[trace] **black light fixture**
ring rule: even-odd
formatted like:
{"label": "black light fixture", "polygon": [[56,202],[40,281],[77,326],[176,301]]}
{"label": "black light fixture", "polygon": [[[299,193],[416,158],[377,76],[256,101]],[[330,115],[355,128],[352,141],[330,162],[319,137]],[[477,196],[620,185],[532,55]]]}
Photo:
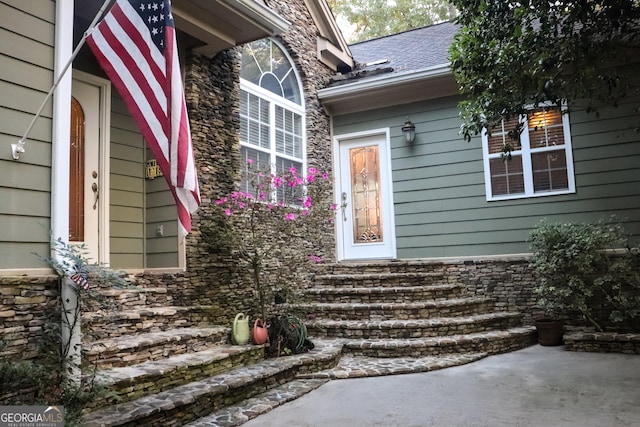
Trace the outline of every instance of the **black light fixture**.
{"label": "black light fixture", "polygon": [[401,129],[406,141],[406,142],[410,144],[414,142],[415,138],[415,125],[410,121],[408,117],[407,117],[406,121]]}

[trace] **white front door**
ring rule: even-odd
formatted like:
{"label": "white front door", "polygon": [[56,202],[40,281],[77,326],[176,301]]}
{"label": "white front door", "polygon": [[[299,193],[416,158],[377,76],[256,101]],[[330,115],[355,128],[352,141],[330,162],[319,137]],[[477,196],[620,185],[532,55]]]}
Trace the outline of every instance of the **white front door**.
{"label": "white front door", "polygon": [[338,203],[339,209],[337,221],[338,236],[341,241],[339,245],[339,258],[346,260],[395,258],[395,238],[388,130],[373,133],[336,136],[339,148],[338,183],[339,181]]}
{"label": "white front door", "polygon": [[85,80],[76,78],[79,73],[74,73],[72,84],[70,159],[69,230],[69,243],[85,244],[87,255],[93,262],[108,263],[108,253],[104,244],[107,239],[105,235],[108,209],[106,204],[108,179],[107,163],[103,155],[107,149],[105,141],[106,116],[100,108],[104,108],[104,85],[97,85]]}

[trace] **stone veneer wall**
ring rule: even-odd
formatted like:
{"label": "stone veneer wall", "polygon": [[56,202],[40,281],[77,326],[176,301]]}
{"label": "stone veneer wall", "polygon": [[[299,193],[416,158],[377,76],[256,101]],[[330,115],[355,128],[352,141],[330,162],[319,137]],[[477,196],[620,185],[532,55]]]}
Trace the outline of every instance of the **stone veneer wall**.
{"label": "stone veneer wall", "polygon": [[0,305],[0,333],[4,345],[0,350],[0,357],[15,360],[34,359],[38,353],[38,343],[45,320],[45,314],[57,304],[58,288],[58,277],[54,275],[45,275],[43,276],[0,276],[0,294],[2,298]]}
{"label": "stone veneer wall", "polygon": [[[215,240],[215,236],[206,235],[206,223],[212,216],[215,200],[233,191],[239,175],[240,166],[239,151],[239,77],[241,61],[241,48],[235,48],[222,52],[211,59],[192,53],[186,58],[185,95],[189,112],[194,150],[198,171],[202,204],[192,219],[192,233],[187,237],[186,248],[187,268],[185,274],[154,276],[145,275],[140,279],[154,281],[160,278],[173,295],[173,301],[179,305],[214,305],[212,323],[230,324],[237,312],[248,312],[254,298],[253,290],[242,281],[243,272],[237,270],[237,261],[211,249],[208,239]],[[316,56],[317,29],[305,5],[304,0],[294,0],[287,2],[267,2],[268,6],[293,24],[286,32],[277,38],[291,56],[300,75],[305,95],[307,156],[308,164],[324,172],[331,172],[331,149],[330,120],[317,99],[317,91],[325,87],[334,72],[321,63]],[[327,227],[325,250],[319,253],[325,259],[334,260],[334,229]]]}
{"label": "stone veneer wall", "polygon": [[533,319],[544,313],[536,307],[536,296],[532,293],[537,282],[527,257],[492,257],[484,259],[451,261],[443,262],[443,268],[448,282],[464,284],[469,292],[476,295],[488,296],[496,299],[496,309],[504,311],[519,311],[523,316],[523,322],[529,325],[533,324]]}

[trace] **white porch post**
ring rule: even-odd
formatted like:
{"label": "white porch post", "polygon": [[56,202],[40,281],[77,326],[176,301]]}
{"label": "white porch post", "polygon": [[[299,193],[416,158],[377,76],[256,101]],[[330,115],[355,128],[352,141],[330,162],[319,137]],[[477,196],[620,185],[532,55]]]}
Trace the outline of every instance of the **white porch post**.
{"label": "white porch post", "polygon": [[[68,69],[55,91],[53,97],[52,163],[51,168],[51,230],[53,239],[60,239],[64,242],[68,242],[69,228],[69,191],[70,169],[70,109],[71,101],[72,73]],[[73,30],[74,0],[56,0],[55,44],[54,74],[57,78],[64,69],[71,57],[73,49]],[[76,322],[75,313],[78,302],[76,294],[69,282],[65,281],[61,287],[61,296],[67,309],[70,323],[76,327],[70,328],[67,321],[62,320],[62,345],[69,343],[69,352],[68,356],[69,366],[79,366],[81,337],[79,318]],[[79,372],[74,372],[72,376],[79,381]],[[51,257],[60,258],[59,254],[53,252]]]}

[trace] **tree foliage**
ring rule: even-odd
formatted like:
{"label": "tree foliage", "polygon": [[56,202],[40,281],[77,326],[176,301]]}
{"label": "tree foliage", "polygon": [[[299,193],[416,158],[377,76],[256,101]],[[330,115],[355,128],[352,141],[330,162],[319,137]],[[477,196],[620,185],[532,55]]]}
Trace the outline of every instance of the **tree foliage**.
{"label": "tree foliage", "polygon": [[463,122],[461,132],[467,140],[481,132],[485,126],[489,130],[503,119],[508,119],[524,113],[527,108],[559,103],[568,99],[570,108],[583,108],[590,112],[597,112],[602,106],[616,106],[621,99],[639,93],[628,68],[629,61],[640,59],[640,0],[581,1],[571,0],[451,0],[459,12],[457,22],[462,26],[450,50],[452,68],[462,93],[467,95],[467,100],[460,103]]}
{"label": "tree foliage", "polygon": [[349,41],[356,42],[384,36],[452,19],[455,15],[455,10],[447,0],[327,0],[334,14],[344,19],[355,28]]}

